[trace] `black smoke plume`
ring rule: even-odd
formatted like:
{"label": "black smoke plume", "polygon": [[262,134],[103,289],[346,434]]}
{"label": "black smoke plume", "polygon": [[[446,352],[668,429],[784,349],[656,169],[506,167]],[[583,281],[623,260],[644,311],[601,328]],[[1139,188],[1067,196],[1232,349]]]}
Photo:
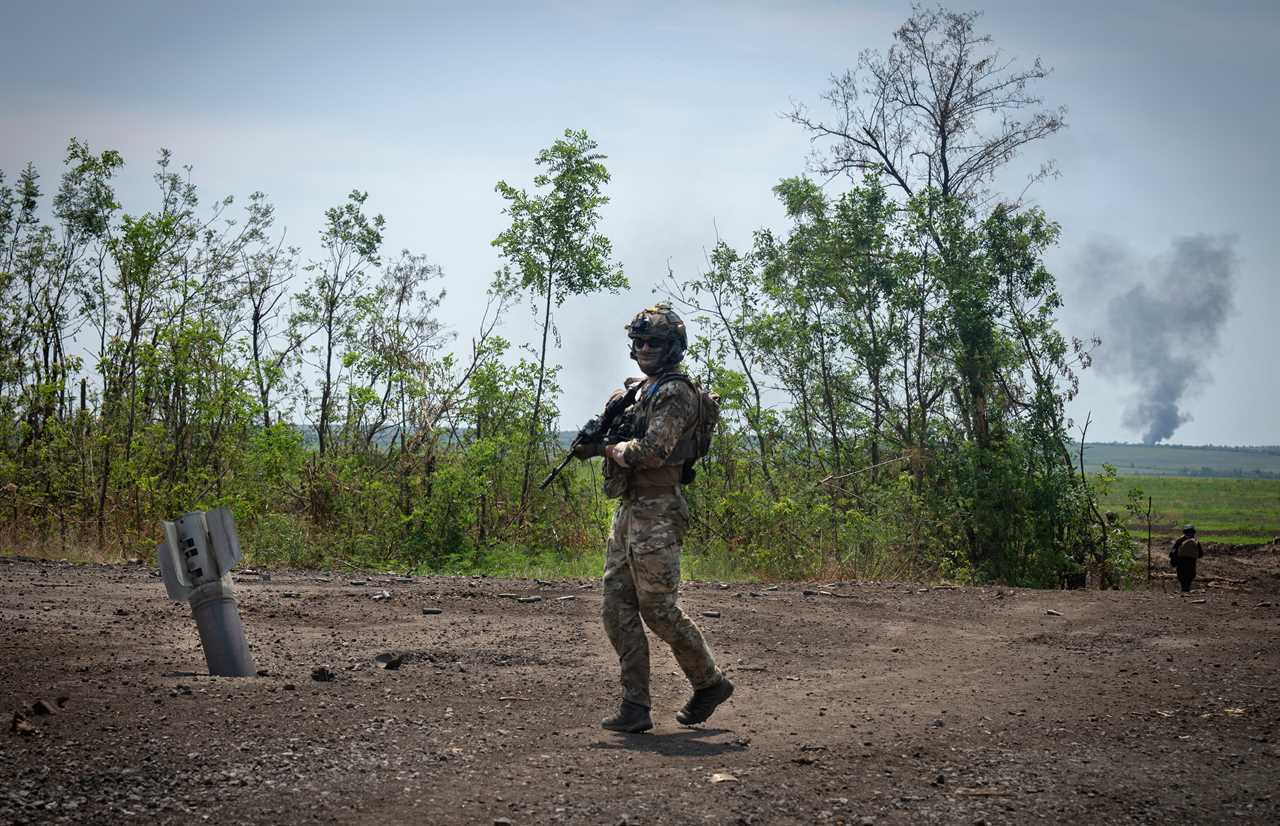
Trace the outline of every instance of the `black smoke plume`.
{"label": "black smoke plume", "polygon": [[[1150,261],[1146,278],[1112,299],[1108,306],[1106,327],[1098,363],[1106,372],[1132,380],[1137,386],[1136,399],[1126,408],[1123,425],[1141,433],[1144,443],[1154,444],[1171,437],[1178,427],[1194,417],[1185,400],[1189,391],[1212,380],[1206,368],[1207,359],[1218,348],[1220,333],[1231,308],[1237,262],[1234,237],[1198,235],[1174,239],[1170,253]],[[1116,258],[1108,255],[1106,249],[1093,249],[1089,256],[1114,274]]]}

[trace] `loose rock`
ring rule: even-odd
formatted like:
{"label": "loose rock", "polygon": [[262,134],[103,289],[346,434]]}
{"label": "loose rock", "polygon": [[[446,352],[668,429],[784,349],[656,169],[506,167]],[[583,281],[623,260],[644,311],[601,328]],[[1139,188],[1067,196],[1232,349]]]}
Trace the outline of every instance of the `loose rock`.
{"label": "loose rock", "polygon": [[375,661],[380,668],[387,670],[394,670],[399,669],[403,662],[403,655],[388,652],[379,654],[375,657]]}

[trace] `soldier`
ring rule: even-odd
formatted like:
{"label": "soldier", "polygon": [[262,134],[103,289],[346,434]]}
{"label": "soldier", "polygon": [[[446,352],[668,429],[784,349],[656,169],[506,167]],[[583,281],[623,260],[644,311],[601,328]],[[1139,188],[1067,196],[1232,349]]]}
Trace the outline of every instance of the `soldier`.
{"label": "soldier", "polygon": [[1183,529],[1183,535],[1176,540],[1170,553],[1170,560],[1176,569],[1182,592],[1190,592],[1192,583],[1196,577],[1197,560],[1203,556],[1203,548],[1195,537],[1196,528],[1192,525],[1186,525]]}
{"label": "soldier", "polygon": [[695,692],[675,717],[681,725],[703,723],[733,693],[734,685],[721,673],[699,629],[677,605],[682,541],[691,515],[681,489],[684,460],[697,457],[694,434],[700,415],[701,394],[678,368],[688,343],[684,323],[667,303],[641,310],[626,327],[631,344],[630,355],[646,375],[643,379],[627,379],[625,394],[634,400],[620,418],[631,423],[632,438],[605,447],[599,443],[579,445],[573,452],[580,458],[604,454],[605,494],[619,499],[606,549],[603,608],[603,624],[620,661],[623,696],[618,713],[601,721],[602,728],[634,734],[652,729],[649,651],[644,625],[669,645]]}

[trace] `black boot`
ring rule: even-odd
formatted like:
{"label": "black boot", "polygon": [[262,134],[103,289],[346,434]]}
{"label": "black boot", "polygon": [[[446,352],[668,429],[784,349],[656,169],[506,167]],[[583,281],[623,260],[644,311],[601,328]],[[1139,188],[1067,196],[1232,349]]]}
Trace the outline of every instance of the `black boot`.
{"label": "black boot", "polygon": [[602,728],[613,731],[629,733],[639,733],[652,729],[654,725],[650,713],[649,707],[625,700],[621,704],[617,714],[601,720]]}
{"label": "black boot", "polygon": [[683,725],[695,725],[706,721],[720,704],[728,700],[734,691],[734,687],[727,677],[722,676],[718,682],[708,687],[695,690],[693,695],[681,710],[676,713],[676,720]]}

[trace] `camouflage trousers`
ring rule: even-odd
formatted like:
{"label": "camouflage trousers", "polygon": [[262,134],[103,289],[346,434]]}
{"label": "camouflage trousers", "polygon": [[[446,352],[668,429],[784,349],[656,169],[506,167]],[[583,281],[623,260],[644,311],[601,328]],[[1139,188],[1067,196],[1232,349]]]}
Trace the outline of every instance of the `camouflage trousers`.
{"label": "camouflage trousers", "polygon": [[700,631],[677,604],[680,575],[681,542],[689,522],[688,506],[683,496],[677,493],[623,498],[616,509],[607,546],[604,577],[603,622],[608,636],[619,658],[624,700],[650,707],[650,660],[645,625],[670,646],[681,668],[695,690],[715,684],[721,675]]}

